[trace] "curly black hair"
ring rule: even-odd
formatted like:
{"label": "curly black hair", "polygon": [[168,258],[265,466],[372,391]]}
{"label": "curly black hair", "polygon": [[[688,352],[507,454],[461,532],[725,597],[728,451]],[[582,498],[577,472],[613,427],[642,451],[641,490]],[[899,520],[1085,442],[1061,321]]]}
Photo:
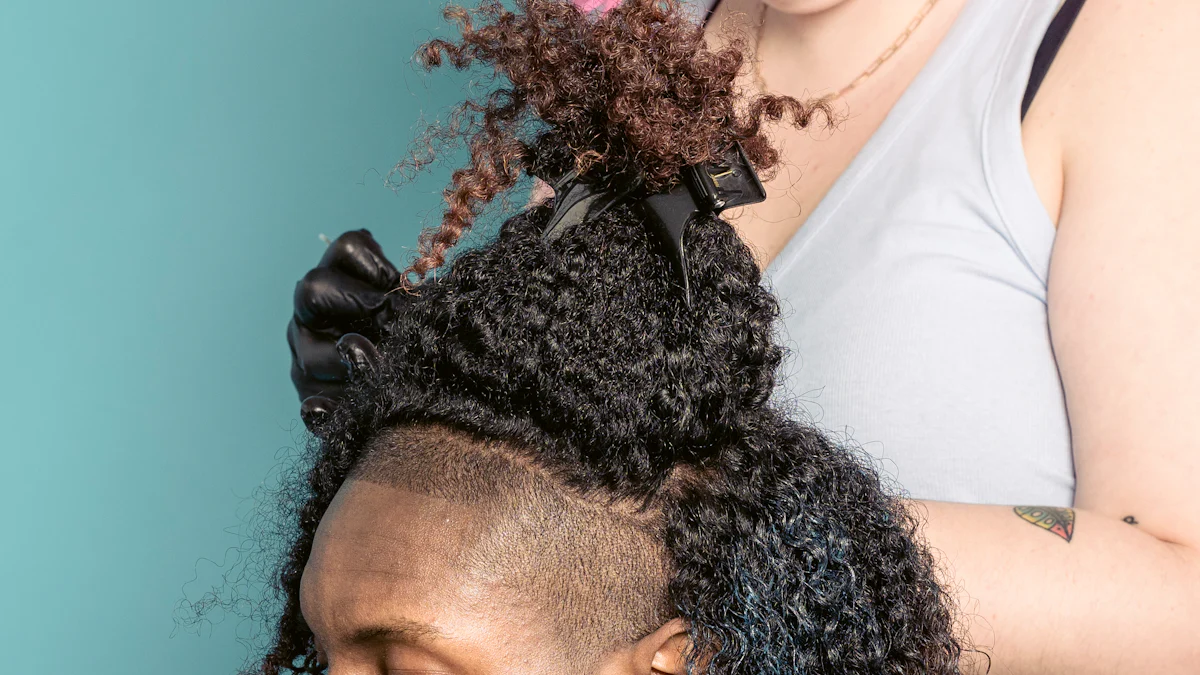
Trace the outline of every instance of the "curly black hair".
{"label": "curly black hair", "polygon": [[[275,580],[285,601],[274,643],[257,668],[263,674],[324,672],[300,609],[298,589],[318,524],[334,496],[380,437],[404,428],[448,428],[486,442],[501,441],[574,492],[645,505],[661,514],[659,535],[669,560],[668,601],[690,632],[693,659],[712,675],[957,673],[961,650],[950,598],[939,585],[933,559],[920,540],[917,520],[882,485],[874,469],[776,406],[770,398],[783,352],[775,337],[778,303],[762,285],[754,257],[729,224],[715,215],[699,216],[686,233],[692,301],[688,306],[637,204],[623,203],[550,242],[541,235],[554,207],[552,202],[509,218],[491,243],[461,253],[437,276],[393,297],[394,319],[381,342],[379,367],[358,372],[343,401],[315,430],[319,447],[296,519],[293,541]],[[678,45],[660,44],[654,26],[665,23],[677,37],[685,20],[674,1],[634,0],[600,20],[554,0],[518,0],[516,14],[491,4],[492,26],[503,25],[509,40],[551,33],[591,39],[603,33],[605,49],[620,55],[628,33],[658,48],[665,64],[679,58]],[[553,123],[532,142],[522,143],[520,166],[534,170],[581,158],[595,150],[564,142],[573,132]],[[761,106],[753,124],[736,121],[731,108],[709,120],[711,143],[758,138]],[[673,104],[680,110],[713,104],[695,96],[695,88],[726,96],[731,80],[692,80]],[[621,162],[636,162],[638,140],[604,126],[624,143],[612,162],[602,157],[590,168],[605,172]],[[655,171],[693,159],[657,154]],[[704,48],[694,40],[686,47],[699,55]]]}

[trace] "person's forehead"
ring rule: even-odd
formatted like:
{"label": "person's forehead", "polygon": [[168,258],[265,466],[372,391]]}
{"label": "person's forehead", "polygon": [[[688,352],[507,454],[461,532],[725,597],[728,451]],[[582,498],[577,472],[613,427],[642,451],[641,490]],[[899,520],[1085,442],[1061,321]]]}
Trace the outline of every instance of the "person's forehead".
{"label": "person's forehead", "polygon": [[514,625],[496,602],[489,585],[464,562],[492,517],[476,508],[392,487],[364,481],[348,481],[330,506],[320,524],[301,584],[301,605],[306,622],[324,641],[345,643],[364,635],[386,642],[413,644],[445,657],[446,662],[464,664],[458,672],[494,672],[498,663],[525,664],[512,672],[540,672],[528,658],[542,648],[536,635],[513,630]]}
{"label": "person's forehead", "polygon": [[351,624],[365,624],[398,617],[418,618],[439,607],[442,614],[448,603],[473,594],[458,565],[477,533],[480,519],[476,511],[447,501],[364,481],[348,481],[335,497],[318,528],[303,579],[301,597],[307,621],[342,625],[322,626],[330,632],[349,628]]}

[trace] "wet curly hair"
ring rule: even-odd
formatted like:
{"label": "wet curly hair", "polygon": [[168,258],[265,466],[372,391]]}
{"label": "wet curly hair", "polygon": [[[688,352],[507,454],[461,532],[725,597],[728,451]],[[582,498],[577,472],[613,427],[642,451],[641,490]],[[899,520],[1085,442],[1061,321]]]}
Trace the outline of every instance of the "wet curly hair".
{"label": "wet curly hair", "polygon": [[[317,451],[306,479],[290,547],[275,579],[284,602],[273,644],[257,667],[262,674],[325,672],[299,603],[299,586],[318,524],[334,496],[380,437],[404,428],[449,428],[485,442],[501,442],[578,494],[643,505],[661,515],[658,533],[670,564],[665,599],[690,632],[692,663],[712,675],[956,673],[961,652],[951,600],[939,585],[933,561],[919,539],[917,522],[868,464],[785,413],[770,398],[783,352],[775,337],[778,303],[763,286],[753,255],[728,223],[713,214],[698,217],[686,231],[692,303],[687,305],[637,203],[622,203],[550,242],[542,234],[553,209],[553,201],[508,218],[493,241],[458,254],[439,274],[391,297],[393,318],[380,342],[378,368],[358,371],[341,404],[314,429]],[[763,123],[789,116],[792,124],[809,124],[813,106],[780,97],[752,98],[739,113],[734,78],[744,59],[738,46],[709,52],[699,30],[674,1],[632,0],[600,17],[558,0],[516,0],[513,12],[492,1],[474,13],[451,9],[464,34],[458,42],[434,41],[420,52],[434,66],[444,54],[457,67],[484,60],[508,78],[512,87],[465,109],[480,113],[471,136],[471,166],[454,174],[446,220],[426,240],[417,273],[436,267],[481,206],[514,184],[519,172],[570,169],[601,183],[639,172],[651,186],[667,186],[682,166],[712,159],[733,141],[741,141],[758,167],[768,170],[778,159],[761,131]],[[530,114],[546,125],[529,138],[522,119]]]}

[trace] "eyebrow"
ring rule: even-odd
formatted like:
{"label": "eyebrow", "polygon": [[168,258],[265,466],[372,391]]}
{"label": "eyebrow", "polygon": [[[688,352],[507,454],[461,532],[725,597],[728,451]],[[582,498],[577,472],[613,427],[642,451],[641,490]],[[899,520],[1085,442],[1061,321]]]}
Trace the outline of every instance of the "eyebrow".
{"label": "eyebrow", "polygon": [[426,644],[432,640],[444,637],[442,633],[431,625],[415,621],[401,620],[383,624],[360,627],[349,634],[346,638],[346,642],[350,644],[361,644],[384,641],[415,645]]}

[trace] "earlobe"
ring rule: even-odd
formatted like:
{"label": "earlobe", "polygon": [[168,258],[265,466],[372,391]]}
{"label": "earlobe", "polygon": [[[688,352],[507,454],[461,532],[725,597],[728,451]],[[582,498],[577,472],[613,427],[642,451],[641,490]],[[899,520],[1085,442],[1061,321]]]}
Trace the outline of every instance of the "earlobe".
{"label": "earlobe", "polygon": [[690,645],[690,639],[684,622],[680,619],[673,619],[645,638],[641,642],[646,643],[647,651],[654,649],[647,675],[687,675],[687,657]]}

